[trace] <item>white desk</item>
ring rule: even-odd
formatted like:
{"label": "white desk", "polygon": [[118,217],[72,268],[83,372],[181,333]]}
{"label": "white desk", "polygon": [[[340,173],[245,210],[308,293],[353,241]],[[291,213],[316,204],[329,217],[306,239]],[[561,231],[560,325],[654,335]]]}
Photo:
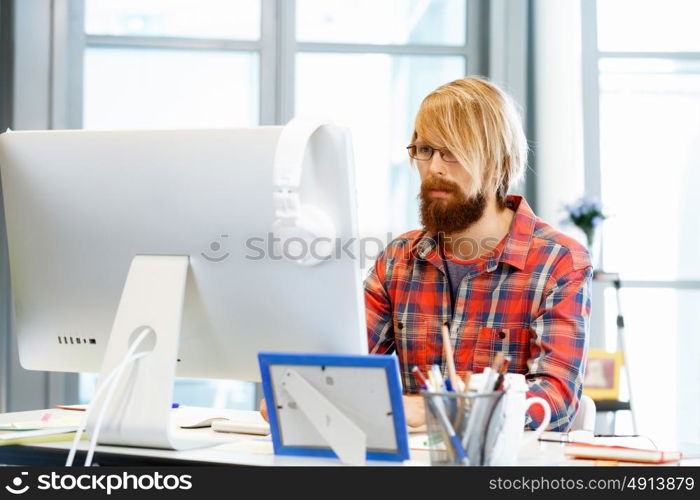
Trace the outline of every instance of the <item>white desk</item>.
{"label": "white desk", "polygon": [[[204,434],[208,437],[214,437],[220,444],[209,448],[179,451],[110,446],[98,446],[96,452],[96,463],[130,465],[151,464],[190,465],[194,464],[209,465],[217,464],[247,466],[335,466],[342,465],[337,459],[325,458],[282,456],[274,455],[270,437],[255,436],[238,434],[217,433],[208,428],[183,430],[179,432]],[[58,465],[64,462],[71,445],[70,441],[16,446],[0,446],[0,463],[14,463],[26,456],[32,455],[34,461],[25,465],[38,465],[43,455],[51,461],[51,465]],[[596,461],[572,459],[564,456],[564,443],[537,442],[522,451],[517,465],[534,466],[594,466]],[[429,451],[422,449],[411,449],[411,460],[402,463],[377,461],[369,461],[366,465],[377,466],[430,466]],[[0,414],[0,424],[13,421],[24,421],[37,419],[45,412],[60,413],[66,411],[53,409],[28,412]],[[636,439],[621,439],[615,444],[643,447],[645,441]],[[700,465],[700,459],[682,460],[681,465]],[[81,441],[79,450],[86,450],[89,442]],[[76,464],[83,465],[76,456]]]}

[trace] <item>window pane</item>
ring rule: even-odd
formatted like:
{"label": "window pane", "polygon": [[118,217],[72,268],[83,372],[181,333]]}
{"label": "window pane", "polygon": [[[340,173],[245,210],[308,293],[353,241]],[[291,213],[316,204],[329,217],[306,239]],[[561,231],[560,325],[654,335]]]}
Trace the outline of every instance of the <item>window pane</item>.
{"label": "window pane", "polygon": [[466,28],[466,0],[354,0],[297,0],[296,31],[298,40],[306,42],[359,43],[376,44],[419,44],[464,45]]}
{"label": "window pane", "polygon": [[597,5],[598,29],[598,38],[600,50],[608,51],[700,51],[700,38],[698,25],[700,18],[700,2],[692,0],[598,0]]}
{"label": "window pane", "polygon": [[85,24],[87,34],[178,37],[256,40],[260,38],[260,0],[196,0],[87,0],[85,4]]}
{"label": "window pane", "polygon": [[620,272],[626,279],[700,279],[700,224],[697,219],[697,194],[700,188],[700,63],[665,60],[634,60],[602,59],[600,65],[600,117],[601,169],[603,200],[613,216],[604,223],[604,260],[606,269]]}
{"label": "window pane", "polygon": [[419,190],[418,172],[409,166],[405,147],[410,140],[415,114],[422,99],[439,85],[465,75],[465,61],[462,57],[394,56],[379,54],[316,54],[302,53],[297,56],[296,113],[330,116],[337,122],[351,127],[354,143],[360,231],[363,236],[377,236],[385,243],[387,231],[392,231],[395,236],[407,230],[419,228],[416,196]]}
{"label": "window pane", "polygon": [[[621,305],[625,317],[627,348],[629,361],[633,399],[640,435],[652,437],[661,448],[676,449],[679,443],[700,443],[700,338],[697,334],[697,306],[700,302],[700,290],[644,289],[629,289],[623,286],[621,293]],[[614,293],[608,293],[606,297],[606,308],[617,312]],[[617,433],[632,433],[631,427],[622,428],[618,427]],[[613,321],[610,330],[615,330]]]}
{"label": "window pane", "polygon": [[258,55],[254,53],[218,51],[200,51],[141,49],[90,48],[85,51],[84,110],[84,128],[185,128],[247,126],[258,124],[259,95]]}

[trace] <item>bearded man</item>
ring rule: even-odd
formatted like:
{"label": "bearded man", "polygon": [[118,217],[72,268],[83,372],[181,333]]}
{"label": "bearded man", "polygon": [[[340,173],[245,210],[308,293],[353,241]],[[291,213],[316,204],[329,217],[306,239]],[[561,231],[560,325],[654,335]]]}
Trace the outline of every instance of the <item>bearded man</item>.
{"label": "bearded man", "polygon": [[[370,353],[397,354],[405,393],[404,402],[409,425],[419,426],[425,419],[419,385],[410,372],[415,365],[425,373],[436,363],[446,372],[441,330],[447,324],[458,376],[470,371],[477,373],[490,366],[498,352],[510,356],[508,371],[524,374],[529,387],[528,396],[542,396],[553,410],[549,430],[567,431],[578,410],[588,343],[592,270],[586,248],[536,217],[523,197],[508,194],[511,185],[523,178],[528,146],[514,101],[496,86],[480,78],[464,78],[439,87],[425,98],[418,111],[408,153],[421,178],[420,212],[423,229],[407,232],[389,243],[377,259],[364,284]],[[530,408],[525,424],[535,429],[543,419],[543,410],[537,405]]]}

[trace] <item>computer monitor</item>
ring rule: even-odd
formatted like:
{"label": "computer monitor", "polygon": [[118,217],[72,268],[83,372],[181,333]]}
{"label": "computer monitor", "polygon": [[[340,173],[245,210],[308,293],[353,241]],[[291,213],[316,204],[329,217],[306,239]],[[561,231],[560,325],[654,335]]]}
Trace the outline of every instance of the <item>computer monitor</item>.
{"label": "computer monitor", "polygon": [[[105,352],[123,292],[129,270],[135,275],[131,287],[139,288],[135,256],[185,256],[187,261],[181,326],[174,317],[167,327],[180,333],[173,355],[177,376],[259,381],[257,354],[261,351],[277,351],[367,354],[367,340],[360,264],[357,252],[357,224],[352,149],[348,130],[334,126],[322,126],[312,135],[305,155],[299,192],[302,201],[323,209],[335,225],[336,237],[331,257],[316,266],[304,266],[288,260],[274,239],[273,164],[283,126],[209,130],[48,131],[9,132],[0,135],[0,171],[4,200],[17,338],[22,367],[34,370],[86,372],[104,371]],[[158,297],[135,294],[130,298],[146,315],[163,307]],[[151,292],[181,286],[174,272],[162,279],[139,276],[153,286]],[[163,373],[158,365],[144,368],[143,378],[168,377],[167,359]]]}

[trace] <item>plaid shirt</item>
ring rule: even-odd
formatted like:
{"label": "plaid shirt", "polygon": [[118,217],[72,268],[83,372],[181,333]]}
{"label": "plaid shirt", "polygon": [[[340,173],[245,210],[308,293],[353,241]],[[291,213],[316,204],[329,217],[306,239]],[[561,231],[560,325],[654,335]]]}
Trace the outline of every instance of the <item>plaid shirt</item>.
{"label": "plaid shirt", "polygon": [[[431,365],[438,363],[446,373],[440,327],[448,320],[457,371],[461,377],[468,369],[477,373],[488,367],[499,350],[512,357],[508,371],[525,374],[529,387],[528,397],[539,396],[548,401],[552,411],[551,430],[567,431],[576,414],[582,390],[583,374],[588,344],[592,270],[586,248],[538,219],[521,196],[508,196],[508,204],[516,212],[509,233],[493,250],[483,255],[461,282],[455,301],[454,317],[450,318],[451,305],[449,289],[441,256],[436,246],[436,237],[423,231],[411,231],[393,240],[380,255],[365,282],[365,299],[370,353],[397,353],[405,392],[417,392],[419,388],[409,371],[416,364],[425,374]],[[538,404],[530,409],[526,424],[535,428],[544,416]]]}

